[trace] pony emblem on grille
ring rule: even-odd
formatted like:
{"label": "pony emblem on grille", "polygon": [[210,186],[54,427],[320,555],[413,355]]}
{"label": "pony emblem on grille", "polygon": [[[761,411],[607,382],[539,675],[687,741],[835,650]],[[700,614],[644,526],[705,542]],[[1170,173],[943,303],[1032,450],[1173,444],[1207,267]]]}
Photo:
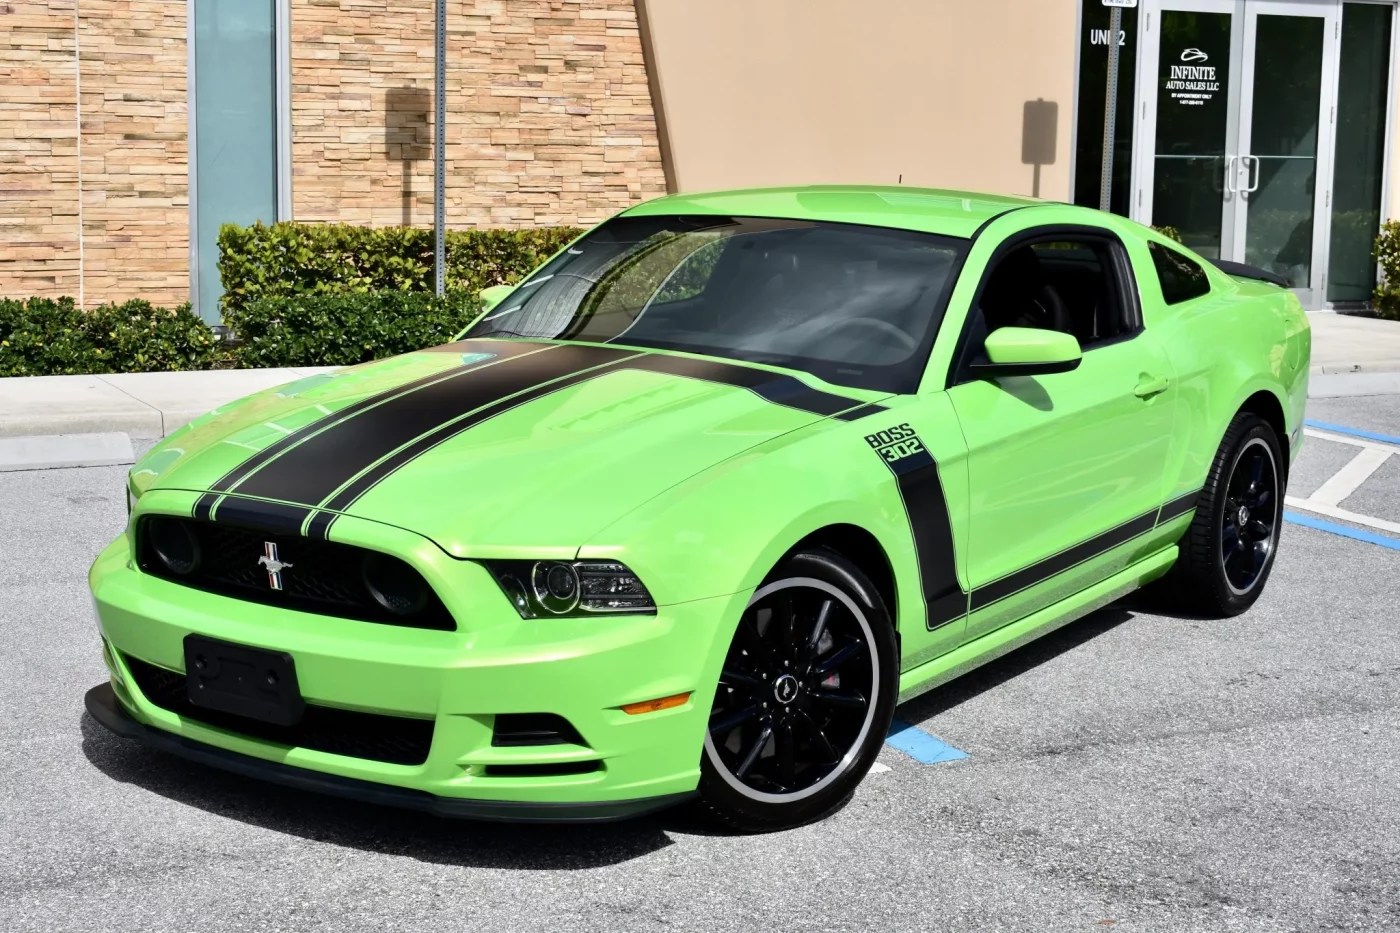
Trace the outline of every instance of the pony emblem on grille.
{"label": "pony emblem on grille", "polygon": [[289,562],[284,562],[279,559],[278,545],[273,542],[264,542],[264,555],[258,559],[258,564],[266,568],[269,588],[277,592],[283,590],[282,570],[294,566]]}

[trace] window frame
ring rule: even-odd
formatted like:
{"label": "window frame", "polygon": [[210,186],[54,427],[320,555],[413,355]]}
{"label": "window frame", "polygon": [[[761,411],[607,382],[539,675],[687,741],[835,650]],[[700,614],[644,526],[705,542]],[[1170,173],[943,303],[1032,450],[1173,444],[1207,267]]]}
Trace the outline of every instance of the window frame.
{"label": "window frame", "polygon": [[951,361],[945,384],[948,389],[965,383],[982,381],[969,369],[974,353],[971,347],[972,326],[980,307],[980,301],[992,274],[1005,256],[1014,250],[1040,242],[1074,241],[1079,240],[1098,242],[1106,246],[1111,260],[1104,270],[1116,290],[1125,319],[1126,329],[1119,335],[1099,341],[1081,350],[1086,354],[1102,348],[1133,340],[1145,331],[1139,286],[1133,265],[1121,237],[1113,229],[1087,224],[1053,224],[1024,229],[1008,236],[998,245],[982,268],[978,284],[968,307]]}
{"label": "window frame", "polygon": [[[291,0],[271,0],[273,16],[273,50],[274,204],[275,222],[293,221],[293,174],[291,88]],[[189,280],[189,300],[193,311],[208,323],[219,325],[220,308],[201,308],[200,291],[201,279],[198,237],[199,225],[198,114],[196,1],[188,0],[186,7],[187,197]]]}

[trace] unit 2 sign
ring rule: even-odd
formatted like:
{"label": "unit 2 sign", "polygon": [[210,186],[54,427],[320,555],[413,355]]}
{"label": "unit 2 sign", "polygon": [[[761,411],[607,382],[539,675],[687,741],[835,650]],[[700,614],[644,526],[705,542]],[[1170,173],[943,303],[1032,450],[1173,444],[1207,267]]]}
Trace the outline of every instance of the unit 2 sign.
{"label": "unit 2 sign", "polygon": [[1136,8],[1138,4],[1137,0],[1102,0],[1103,6],[1108,7],[1131,8]]}

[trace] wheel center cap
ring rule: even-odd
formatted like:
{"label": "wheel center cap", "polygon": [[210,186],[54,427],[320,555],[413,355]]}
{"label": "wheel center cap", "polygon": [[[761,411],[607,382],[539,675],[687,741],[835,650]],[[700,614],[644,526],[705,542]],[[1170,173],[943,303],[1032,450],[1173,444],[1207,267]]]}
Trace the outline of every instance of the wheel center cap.
{"label": "wheel center cap", "polygon": [[785,705],[790,703],[796,698],[799,688],[799,684],[796,678],[790,674],[783,674],[774,681],[774,694],[778,702]]}
{"label": "wheel center cap", "polygon": [[1238,524],[1243,525],[1248,522],[1250,513],[1248,508],[1240,505],[1237,516]]}

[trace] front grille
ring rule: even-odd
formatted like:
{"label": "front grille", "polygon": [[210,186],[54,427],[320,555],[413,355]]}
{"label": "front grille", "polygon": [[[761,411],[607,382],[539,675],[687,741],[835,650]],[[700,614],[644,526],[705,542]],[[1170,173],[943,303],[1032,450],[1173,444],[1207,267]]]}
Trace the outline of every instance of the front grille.
{"label": "front grille", "polygon": [[250,737],[285,745],[363,759],[403,765],[419,765],[427,760],[434,729],[434,720],[357,712],[307,704],[302,721],[293,727],[282,727],[241,716],[197,707],[188,700],[185,675],[156,666],[126,654],[122,656],[139,690],[152,704],[187,719]]}
{"label": "front grille", "polygon": [[[140,568],[145,572],[181,584],[227,596],[314,613],[386,624],[440,630],[455,630],[455,621],[430,586],[411,566],[389,555],[345,544],[167,515],[148,515],[137,526],[137,551]],[[190,534],[197,546],[190,571],[178,573],[154,544],[156,537],[170,535],[182,529]],[[275,546],[277,558],[286,568],[277,575],[281,589],[274,589],[266,566],[259,563],[269,544]],[[412,586],[419,600],[405,599],[381,586],[377,600],[370,581],[383,577],[394,587]]]}

